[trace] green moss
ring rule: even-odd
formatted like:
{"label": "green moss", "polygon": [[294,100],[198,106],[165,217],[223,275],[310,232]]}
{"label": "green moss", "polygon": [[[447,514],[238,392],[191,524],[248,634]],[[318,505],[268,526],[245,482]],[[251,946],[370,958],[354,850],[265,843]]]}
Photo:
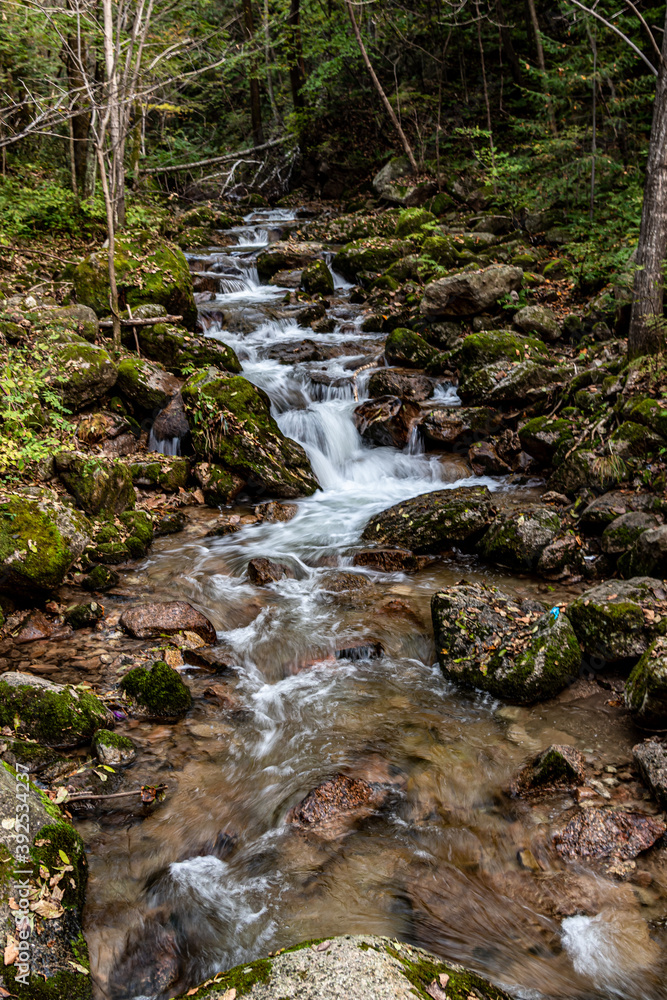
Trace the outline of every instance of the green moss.
{"label": "green moss", "polygon": [[301,278],[301,286],[304,291],[311,295],[319,294],[326,295],[332,295],[334,291],[334,283],[332,274],[326,264],[323,260],[314,260],[303,271]]}
{"label": "green moss", "polygon": [[667,716],[667,646],[664,638],[658,638],[649,647],[632,670],[626,684],[624,696],[627,706],[641,723],[650,727],[655,726],[663,730]]}
{"label": "green moss", "polygon": [[69,970],[61,969],[53,976],[46,979],[33,974],[29,978],[29,985],[26,986],[16,980],[16,966],[3,966],[2,975],[6,985],[11,991],[11,995],[21,1000],[69,1000],[92,1000],[92,985],[90,976],[78,972],[74,969]]}
{"label": "green moss", "polygon": [[638,400],[631,400],[624,410],[624,415],[633,422],[647,426],[656,433],[667,438],[667,406],[658,400],[646,398]]}
{"label": "green moss", "polygon": [[167,492],[175,492],[186,486],[189,473],[189,464],[186,458],[175,458],[168,461],[163,460],[135,462],[129,465],[133,483],[137,486],[161,489]]}
{"label": "green moss", "polygon": [[60,585],[73,560],[70,546],[50,516],[40,510],[38,504],[22,496],[18,495],[0,504],[0,561],[3,565],[2,590],[11,592],[16,589],[23,591],[49,591]]}
{"label": "green moss", "polygon": [[643,457],[665,444],[664,440],[653,433],[643,424],[626,420],[615,430],[610,439],[612,446],[616,445],[615,452],[622,451],[624,456]]}
{"label": "green moss", "polygon": [[354,281],[359,273],[363,271],[378,273],[383,273],[396,260],[407,255],[413,248],[410,243],[400,240],[384,240],[380,238],[373,238],[348,244],[336,255],[333,261],[333,268],[349,280]]}
{"label": "green moss", "polygon": [[117,376],[117,369],[109,354],[104,348],[86,342],[83,338],[71,333],[63,333],[51,347],[53,358],[53,373],[50,384],[61,393],[64,406],[75,412],[99,399],[114,386]]}
{"label": "green moss", "polygon": [[455,354],[455,358],[464,372],[473,371],[480,366],[489,364],[506,359],[510,362],[522,361],[527,358],[540,359],[548,356],[548,351],[543,342],[539,339],[505,331],[472,333],[465,338]]}
{"label": "green moss", "polygon": [[461,258],[460,253],[460,249],[451,238],[433,235],[428,237],[423,241],[421,249],[423,255],[433,260],[438,264],[444,267],[449,268],[455,267],[459,262]]}
{"label": "green moss", "polygon": [[136,498],[131,475],[126,465],[118,460],[108,459],[89,458],[69,452],[56,456],[56,468],[60,478],[68,490],[87,513],[94,515],[100,514],[111,515],[118,514],[135,505]]}
{"label": "green moss", "polygon": [[401,212],[398,217],[396,224],[396,233],[397,237],[402,238],[419,231],[425,224],[437,222],[435,216],[430,212],[423,208],[410,208]]}
{"label": "green moss", "polygon": [[0,681],[0,726],[7,726],[19,734],[26,735],[50,747],[64,747],[80,745],[89,742],[95,730],[109,721],[109,715],[103,703],[91,693],[67,687],[62,692],[24,685],[14,687]]}
{"label": "green moss", "polygon": [[440,357],[440,353],[427,342],[423,337],[411,330],[403,328],[396,328],[388,337],[385,343],[385,357],[388,364],[412,368],[423,368]]}
{"label": "green moss", "polygon": [[528,421],[519,428],[519,437],[523,450],[545,464],[550,464],[553,460],[556,453],[565,443],[573,441],[573,425],[571,421],[547,416],[539,416]]}
{"label": "green moss", "polygon": [[31,854],[36,864],[45,866],[53,876],[64,865],[72,865],[73,871],[67,872],[60,885],[64,892],[61,902],[64,908],[75,908],[80,912],[84,907],[88,871],[84,843],[77,831],[68,822],[60,821],[41,828],[36,839],[40,846],[35,843],[31,849]]}
{"label": "green moss", "polygon": [[109,730],[103,729],[98,729],[94,735],[94,744],[115,749],[131,751],[135,749],[132,740],[128,738]]}
{"label": "green moss", "polygon": [[430,995],[426,988],[442,974],[448,976],[446,991],[448,1000],[470,1000],[471,996],[483,1000],[510,1000],[507,994],[497,989],[479,976],[460,967],[433,960],[432,958],[406,946],[395,948],[390,945],[384,945],[385,952],[399,962],[407,979],[415,989],[419,997],[430,1000]]}
{"label": "green moss", "polygon": [[150,412],[163,409],[173,396],[162,387],[160,378],[161,370],[154,364],[143,359],[131,357],[122,360],[118,367],[117,388],[129,399],[141,409]]}
{"label": "green moss", "polygon": [[240,997],[250,993],[254,985],[267,985],[271,979],[272,963],[271,959],[257,959],[259,960],[237,966],[226,972],[216,977],[216,981],[200,988],[193,996],[195,1000],[199,997],[208,996],[214,993],[224,993],[230,990],[236,990],[236,997]]}
{"label": "green moss", "polygon": [[162,661],[158,661],[148,670],[143,667],[138,667],[131,670],[124,676],[120,683],[120,689],[142,708],[146,710],[154,717],[177,717],[188,711],[192,703],[192,697],[188,686],[183,682],[178,673]]}
{"label": "green moss", "polygon": [[118,585],[119,581],[119,577],[114,571],[103,565],[97,565],[92,568],[88,574],[82,581],[83,588],[89,591],[95,591],[104,592]]}
{"label": "green moss", "polygon": [[142,353],[148,357],[163,364],[168,371],[183,377],[194,369],[215,366],[221,370],[236,374],[242,370],[241,365],[233,349],[219,341],[191,334],[179,327],[171,324],[157,324],[137,329]]}

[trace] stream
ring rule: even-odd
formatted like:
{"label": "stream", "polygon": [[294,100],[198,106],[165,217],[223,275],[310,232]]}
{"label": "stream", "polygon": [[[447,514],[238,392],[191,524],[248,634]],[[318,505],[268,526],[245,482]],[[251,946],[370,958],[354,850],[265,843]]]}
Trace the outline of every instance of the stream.
{"label": "stream", "polygon": [[[183,533],[156,540],[149,557],[123,580],[135,600],[190,600],[212,620],[237,672],[225,681],[238,701],[233,712],[202,696],[214,679],[193,667],[185,670],[195,698],[193,710],[176,725],[137,724],[128,732],[139,748],[136,779],[169,785],[166,801],[143,821],[123,823],[104,816],[77,820],[91,861],[85,926],[98,998],[140,997],[141,966],[176,947],[187,972],[181,990],[220,970],[307,939],[346,933],[384,934],[416,943],[484,974],[519,998],[667,998],[663,963],[667,873],[662,850],[637,860],[637,877],[626,882],[561,862],[550,843],[554,825],[574,800],[564,796],[527,805],[504,794],[511,777],[529,757],[552,743],[570,743],[611,778],[629,767],[637,732],[624,714],[609,707],[610,691],[585,676],[552,702],[521,709],[455,689],[436,667],[429,602],[436,588],[466,579],[494,582],[513,593],[549,601],[570,599],[574,590],[485,568],[473,557],[436,560],[414,575],[374,572],[352,566],[363,528],[372,515],[403,499],[435,489],[483,484],[515,501],[539,495],[540,486],[472,476],[464,457],[424,453],[417,436],[403,450],[365,445],[352,420],[385,337],[361,332],[361,309],[349,302],[350,286],[337,275],[329,312],[337,322],[335,332],[316,335],[285,314],[285,288],[259,284],[254,259],[274,231],[297,227],[295,212],[256,212],[231,236],[238,244],[188,255],[194,270],[218,275],[220,291],[201,307],[207,334],[235,348],[245,377],[268,393],[279,428],[304,446],[321,487],[288,522],[252,524],[222,538],[205,535],[215,513],[199,511]],[[312,789],[338,773],[392,785],[392,796],[378,813],[335,837],[314,837],[285,822],[286,813]],[[324,361],[281,364],[280,349],[308,338],[324,345],[349,344],[348,352]],[[290,576],[261,589],[250,584],[245,567],[256,556],[287,565]],[[432,405],[458,406],[455,388],[442,384]],[[340,573],[355,573],[360,588],[342,591],[335,584]]]}

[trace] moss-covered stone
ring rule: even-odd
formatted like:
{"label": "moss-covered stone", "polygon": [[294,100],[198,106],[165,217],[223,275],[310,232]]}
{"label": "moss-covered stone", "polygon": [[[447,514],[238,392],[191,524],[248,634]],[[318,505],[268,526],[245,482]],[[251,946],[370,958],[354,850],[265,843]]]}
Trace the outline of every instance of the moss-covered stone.
{"label": "moss-covered stone", "polygon": [[136,758],[136,748],[132,740],[126,737],[107,729],[99,729],[94,734],[91,747],[93,753],[101,764],[109,766],[126,766],[132,763]]}
{"label": "moss-covered stone", "polygon": [[512,703],[529,703],[554,696],[576,677],[581,661],[579,645],[567,616],[558,609],[547,612],[534,602],[515,600],[495,588],[462,583],[435,594],[432,600],[432,613],[437,656],[445,677],[467,687],[481,689]]}
{"label": "moss-covered stone", "polygon": [[522,449],[542,464],[547,466],[551,464],[557,452],[561,450],[564,444],[573,440],[573,423],[567,420],[546,415],[533,418],[521,426],[518,431]]}
{"label": "moss-covered stone", "polygon": [[425,224],[437,222],[435,216],[429,211],[424,208],[416,208],[409,208],[401,212],[398,217],[396,224],[396,233],[397,237],[402,238],[419,231]]}
{"label": "moss-covered stone", "polygon": [[318,487],[308,459],[300,445],[283,435],[271,415],[269,400],[263,392],[242,377],[222,377],[214,368],[191,377],[183,388],[182,396],[191,427],[193,445],[196,453],[203,458],[212,459],[247,482],[265,488],[280,497],[290,498],[312,494]]}
{"label": "moss-covered stone", "polygon": [[362,541],[394,548],[402,548],[418,553],[436,553],[452,547],[470,548],[492,521],[494,513],[489,492],[484,486],[446,490],[423,494],[397,504],[374,516],[365,527],[362,536]]}
{"label": "moss-covered stone", "polygon": [[302,273],[301,280],[301,288],[310,295],[322,294],[323,295],[333,295],[334,287],[333,277],[329,269],[324,261],[318,259],[309,263]]}
{"label": "moss-covered stone", "polygon": [[189,333],[181,327],[170,324],[154,324],[156,325],[138,328],[138,336],[142,354],[162,364],[168,371],[185,378],[194,369],[214,366],[224,371],[236,374],[242,370],[241,365],[233,349],[220,341]]}
{"label": "moss-covered stone", "polygon": [[163,490],[167,492],[176,492],[187,485],[189,473],[189,463],[187,459],[182,457],[161,457],[152,461],[133,462],[129,466],[133,484],[139,487]]}
{"label": "moss-covered stone", "polygon": [[610,445],[614,454],[623,459],[627,459],[635,457],[645,458],[653,454],[657,454],[667,443],[663,437],[655,433],[647,426],[642,423],[626,420],[611,434]]}
{"label": "moss-covered stone", "polygon": [[667,438],[667,407],[663,402],[650,398],[635,398],[629,400],[623,410],[623,414],[626,419],[637,424],[642,424],[658,435]]}
{"label": "moss-covered stone", "polygon": [[142,558],[148,552],[153,540],[153,522],[150,514],[141,510],[131,510],[124,512],[113,520],[101,521],[97,523],[92,545],[88,547],[87,554],[91,560],[108,565],[117,565],[132,559]]}
{"label": "moss-covered stone", "polygon": [[642,575],[663,579],[667,574],[667,525],[659,525],[642,531],[637,535],[628,551],[621,555],[618,561],[618,570],[621,576],[628,578]]}
{"label": "moss-covered stone", "polygon": [[388,337],[385,343],[385,357],[388,364],[404,367],[422,369],[438,358],[440,353],[418,334],[411,330],[397,327]]}
{"label": "moss-covered stone", "polygon": [[[635,511],[618,516],[603,531],[601,541],[602,549],[607,555],[616,556],[620,555],[630,548],[637,538],[645,531],[657,527],[659,522],[653,514]],[[639,573],[631,575],[645,575]]]}
{"label": "moss-covered stone", "polygon": [[152,413],[162,410],[179,390],[179,381],[172,375],[167,373],[154,363],[138,357],[129,357],[122,360],[118,367],[117,389],[134,405],[141,411]]}
{"label": "moss-covered stone", "polygon": [[84,628],[93,627],[104,618],[104,607],[95,601],[88,601],[87,603],[83,603],[72,605],[65,610],[64,617],[66,623],[76,630]]}
{"label": "moss-covered stone", "polygon": [[490,562],[514,569],[528,571],[536,567],[542,552],[554,539],[560,527],[560,518],[551,508],[531,508],[524,513],[515,511],[504,513],[498,516],[477,544],[476,549],[483,558]]}
{"label": "moss-covered stone", "polygon": [[99,334],[99,321],[94,311],[87,306],[79,304],[41,309],[33,314],[33,328],[40,330],[67,330],[80,336],[88,342],[94,342]]}
{"label": "moss-covered stone", "polygon": [[409,254],[413,248],[410,243],[397,239],[390,239],[373,238],[348,244],[335,255],[332,265],[334,269],[350,281],[354,281],[359,273],[363,271],[378,273],[384,273],[394,261]]}
{"label": "moss-covered stone", "polygon": [[665,635],[667,631],[667,618],[661,615],[661,582],[649,577],[636,577],[626,581],[614,580],[603,583],[585,592],[569,605],[568,613],[578,639],[585,653],[592,657],[611,662],[642,656],[654,638]]}
{"label": "moss-covered stone", "polygon": [[73,412],[77,412],[102,397],[114,387],[117,377],[117,369],[108,352],[103,348],[90,343],[73,333],[63,333],[59,334],[50,347],[53,358],[53,366],[48,378],[52,387],[61,394],[64,405]]}
{"label": "moss-covered stone", "polygon": [[300,271],[308,267],[322,251],[322,245],[314,243],[289,241],[272,243],[269,247],[258,254],[256,261],[259,280],[265,283],[282,271]]}
{"label": "moss-covered stone", "polygon": [[[434,268],[429,260],[414,254],[410,254],[403,257],[391,264],[386,273],[386,277],[394,279],[400,284],[410,281],[422,284],[427,281],[433,276]],[[377,287],[377,282],[375,282],[373,287]]]}
{"label": "moss-covered stone", "polygon": [[96,565],[90,571],[82,580],[81,584],[84,589],[94,592],[105,592],[112,589],[119,584],[119,577],[116,572],[103,565]]}
{"label": "moss-covered stone", "polygon": [[613,470],[603,467],[596,453],[588,449],[578,448],[565,457],[550,478],[547,485],[549,490],[557,492],[573,497],[583,488],[609,489],[614,486],[617,480],[613,474]]}
{"label": "moss-covered stone", "polygon": [[[116,236],[115,257],[116,278],[121,307],[134,307],[146,303],[160,303],[173,315],[181,315],[186,326],[193,330],[197,318],[197,314],[191,277],[186,259],[180,247],[164,242],[157,242],[147,232],[139,236]],[[95,252],[75,268],[73,278],[77,300],[93,309],[99,317],[109,314],[108,258],[106,249]]]}
{"label": "moss-covered stone", "polygon": [[423,256],[431,259],[442,266],[448,268],[453,268],[460,262],[460,252],[461,248],[449,237],[434,235],[428,237],[423,241],[421,250]]}
{"label": "moss-covered stone", "polygon": [[53,684],[28,674],[10,672],[3,675],[0,681],[0,726],[7,726],[17,733],[31,738],[48,747],[63,748],[84,744],[90,741],[95,729],[109,725],[113,720],[103,703],[89,691]]}
{"label": "moss-covered stone", "polygon": [[662,637],[653,641],[633,669],[626,684],[624,696],[627,707],[631,710],[639,724],[650,728],[667,729],[667,640]]}
{"label": "moss-covered stone", "polygon": [[554,341],[560,338],[561,332],[554,313],[546,307],[537,305],[528,305],[519,310],[513,317],[514,325],[527,335],[535,334],[545,341]]}
{"label": "moss-covered stone", "polygon": [[156,661],[150,669],[137,667],[129,671],[122,679],[119,686],[132,702],[135,712],[143,717],[157,719],[176,718],[185,714],[191,706],[192,700],[190,690],[178,673],[162,661]]}
{"label": "moss-covered stone", "polygon": [[505,360],[490,364],[476,370],[468,367],[460,378],[459,393],[466,403],[477,405],[506,405],[524,406],[542,402],[557,391],[561,385],[565,384],[573,371],[566,365],[550,367],[536,361],[527,359],[516,363]]}
{"label": "moss-covered stone", "polygon": [[231,473],[221,466],[203,462],[195,467],[194,474],[202,489],[206,505],[210,507],[218,507],[228,504],[238,496],[245,484],[245,480],[239,476]]}
{"label": "moss-covered stone", "polygon": [[87,458],[75,452],[63,452],[55,456],[55,467],[62,482],[84,510],[91,515],[102,514],[106,515],[117,514],[135,506],[136,498],[131,475],[126,465],[118,460],[106,458]]}
{"label": "moss-covered stone", "polygon": [[458,364],[465,376],[469,372],[474,372],[483,366],[504,360],[509,364],[527,359],[541,360],[549,355],[541,340],[502,330],[500,331],[473,333],[465,337],[453,355],[454,362]]}
{"label": "moss-covered stone", "polygon": [[92,535],[92,526],[85,516],[66,506],[50,492],[46,491],[34,498],[18,492],[0,499],[0,562],[2,569],[0,576],[0,591],[11,594],[19,593],[33,595],[59,587],[73,563],[79,558]]}

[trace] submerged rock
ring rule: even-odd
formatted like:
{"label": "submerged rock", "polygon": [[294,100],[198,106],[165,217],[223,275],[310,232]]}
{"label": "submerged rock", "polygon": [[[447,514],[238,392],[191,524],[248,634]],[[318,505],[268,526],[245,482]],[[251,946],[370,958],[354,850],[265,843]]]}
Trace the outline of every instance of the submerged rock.
{"label": "submerged rock", "polygon": [[556,851],[566,860],[599,859],[611,858],[630,860],[652,847],[667,831],[667,825],[658,818],[635,812],[589,808],[576,814],[562,830],[554,836]]}
{"label": "submerged rock", "polygon": [[584,652],[610,662],[642,656],[654,638],[665,634],[667,630],[667,595],[660,582],[649,577],[637,577],[626,581],[612,580],[598,585],[585,592],[568,606],[568,615]]}
{"label": "submerged rock", "polygon": [[329,779],[310,792],[287,813],[286,822],[326,839],[334,839],[348,832],[357,822],[370,816],[386,803],[393,790],[393,786],[340,775]]}
{"label": "submerged rock", "polygon": [[648,728],[667,729],[667,638],[661,637],[653,641],[633,669],[627,681],[624,694],[626,706],[631,710],[638,724]]}
{"label": "submerged rock", "polygon": [[137,667],[129,671],[120,682],[119,687],[132,702],[134,714],[143,718],[160,720],[177,718],[185,714],[191,706],[192,700],[190,690],[176,671],[163,661],[156,661],[150,669],[143,667]]}
{"label": "submerged rock", "polygon": [[406,549],[391,548],[393,549],[374,549],[355,553],[353,565],[390,573],[396,572],[411,573],[417,572],[433,561],[431,556],[423,555],[417,555]]}
{"label": "submerged rock", "polygon": [[10,726],[15,733],[29,737],[48,747],[63,748],[78,746],[90,742],[94,732],[101,727],[107,727],[113,723],[113,718],[103,703],[89,691],[80,691],[70,686],[59,685],[27,673],[9,672],[0,675],[0,726]]}
{"label": "submerged rock", "polygon": [[645,740],[633,747],[633,756],[641,775],[642,779],[663,809],[667,809],[667,746],[655,738]]}
{"label": "submerged rock", "polygon": [[126,611],[120,617],[120,626],[135,639],[145,639],[158,638],[164,635],[174,635],[182,631],[189,631],[199,635],[207,644],[214,644],[216,640],[216,633],[212,624],[203,614],[188,603],[183,601],[139,605]]}
{"label": "submerged rock", "polygon": [[547,792],[557,789],[570,789],[583,783],[585,779],[585,762],[582,754],[573,747],[565,745],[552,745],[542,752],[515,777],[510,786],[510,790],[513,795],[522,796]]}
{"label": "submerged rock", "polygon": [[421,495],[395,505],[374,516],[365,527],[361,541],[376,543],[380,545],[408,549],[417,553],[437,553],[452,547],[470,547],[491,522],[494,515],[490,494],[486,487],[472,487],[438,491]]}
{"label": "submerged rock", "polygon": [[431,603],[436,649],[440,666],[446,677],[466,687],[485,690],[506,701],[522,704],[550,698],[557,694],[576,677],[581,661],[580,649],[568,617],[557,608],[547,612],[535,602],[515,600],[496,588],[462,583],[435,593]]}
{"label": "submerged rock", "polygon": [[273,582],[277,582],[290,573],[284,565],[273,562],[266,558],[254,558],[250,560],[247,569],[249,581],[257,586],[265,586]]}

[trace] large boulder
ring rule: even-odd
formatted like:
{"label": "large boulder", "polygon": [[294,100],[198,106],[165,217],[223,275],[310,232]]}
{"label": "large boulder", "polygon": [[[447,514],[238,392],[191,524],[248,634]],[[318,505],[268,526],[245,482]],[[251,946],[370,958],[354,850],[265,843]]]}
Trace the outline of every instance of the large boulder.
{"label": "large boulder", "polygon": [[667,729],[667,639],[661,637],[653,641],[633,669],[626,684],[624,696],[626,704],[639,724],[648,728]]}
{"label": "large boulder", "polygon": [[528,305],[519,310],[513,317],[513,321],[516,327],[526,334],[535,334],[545,341],[554,341],[560,338],[561,332],[553,311],[546,307],[537,305]]}
{"label": "large boulder", "polygon": [[507,511],[499,514],[478,543],[477,550],[482,557],[490,562],[514,569],[525,571],[529,571],[535,568],[543,551],[554,539],[560,528],[560,516],[550,507],[532,507],[523,512],[515,511]]}
{"label": "large boulder", "polygon": [[579,645],[567,615],[555,608],[548,612],[535,602],[516,600],[496,588],[462,583],[435,593],[431,603],[436,649],[440,666],[446,677],[466,687],[482,689],[506,701],[522,704],[554,697],[577,676],[581,660]]}
{"label": "large boulder", "polygon": [[180,382],[175,376],[165,371],[156,364],[138,357],[129,357],[121,361],[118,367],[117,387],[126,399],[142,411],[151,413],[165,409],[180,389]]}
{"label": "large boulder", "polygon": [[397,327],[387,338],[385,345],[385,359],[389,365],[397,365],[409,368],[423,369],[431,362],[436,360],[441,354],[418,334],[411,330]]}
{"label": "large boulder", "polygon": [[436,382],[429,377],[400,368],[382,368],[375,372],[371,377],[368,384],[368,395],[372,398],[376,398],[389,395],[417,402],[430,398],[433,394]]}
{"label": "large boulder", "polygon": [[427,445],[448,449],[454,448],[463,452],[475,441],[486,438],[500,430],[503,417],[496,411],[487,407],[443,407],[430,410],[420,426]]}
{"label": "large boulder", "polygon": [[301,288],[310,295],[332,295],[334,291],[334,283],[332,275],[324,260],[313,260],[303,271],[301,277]]}
{"label": "large boulder", "polygon": [[262,282],[267,282],[275,275],[283,271],[302,271],[321,253],[323,248],[320,244],[304,242],[291,241],[289,242],[276,242],[272,244],[258,255],[256,262],[259,277]]}
{"label": "large boulder", "polygon": [[92,526],[84,515],[66,505],[52,492],[45,490],[5,495],[0,500],[0,561],[2,568],[0,575],[0,591],[12,595],[16,593],[30,596],[53,590],[61,585],[68,571],[84,551],[92,536]]}
{"label": "large boulder", "polygon": [[57,684],[31,674],[19,672],[8,672],[0,675],[0,726],[9,726],[16,734],[35,740],[46,747],[67,748],[89,743],[98,728],[110,728],[113,724],[113,717],[104,704],[91,692]]}
{"label": "large boulder", "polygon": [[627,491],[608,492],[596,498],[586,506],[579,516],[578,524],[580,528],[588,532],[599,534],[615,519],[630,512],[661,513],[665,510],[665,500],[653,493],[634,493]]}
{"label": "large boulder", "polygon": [[363,438],[377,445],[403,448],[407,445],[416,422],[422,413],[417,404],[394,396],[383,396],[376,399],[367,400],[359,405],[354,412],[355,425]]}
{"label": "large boulder", "polygon": [[654,639],[665,634],[667,630],[667,596],[661,582],[649,577],[637,577],[626,581],[614,580],[605,582],[586,591],[570,604],[567,611],[584,653],[611,662],[640,657],[644,654]]}
{"label": "large boulder", "polygon": [[475,271],[465,272],[435,280],[426,286],[420,308],[423,315],[430,318],[450,318],[474,316],[491,308],[504,296],[520,288],[523,280],[523,272],[521,268],[501,264]]}
{"label": "large boulder", "polygon": [[63,328],[76,334],[91,342],[95,341],[99,333],[99,320],[94,311],[90,307],[80,304],[75,305],[43,307],[39,309],[33,321],[33,326],[37,329],[55,329],[59,331]]}
{"label": "large boulder", "polygon": [[555,455],[565,444],[573,439],[573,424],[565,419],[545,415],[532,418],[520,427],[518,431],[521,446],[524,451],[543,465],[551,465]]}
{"label": "large boulder", "polygon": [[129,469],[121,461],[105,458],[90,458],[75,452],[61,452],[55,456],[54,464],[60,478],[67,489],[75,498],[80,506],[90,515],[115,515],[135,506],[136,496]]}
{"label": "large boulder", "polygon": [[[112,517],[97,522],[92,543],[88,547],[85,553],[89,560],[107,565],[119,565],[129,560],[142,558],[147,552],[153,540],[153,523],[151,515],[147,511],[130,509]],[[99,566],[98,573],[92,572],[101,583],[105,579],[114,579],[113,574],[99,574]]]}
{"label": "large boulder", "polygon": [[543,401],[563,386],[572,377],[573,368],[566,365],[557,365],[549,367],[537,361],[527,360],[516,362],[506,360],[487,365],[477,370],[467,369],[460,379],[459,393],[464,402],[476,405],[494,405],[510,404],[523,407]]}
{"label": "large boulder", "polygon": [[643,780],[661,807],[667,810],[667,746],[654,736],[633,747],[633,756]]}
{"label": "large boulder", "polygon": [[88,971],[88,950],[82,930],[87,877],[86,851],[81,837],[43,793],[27,780],[27,768],[18,766],[16,771],[3,762],[0,766],[0,810],[4,819],[0,832],[5,875],[0,888],[0,918],[3,928],[4,961],[0,978],[4,995],[24,1000],[47,1000],[66,997],[76,1000],[89,1000],[92,996],[91,978]]}
{"label": "large boulder", "polygon": [[[667,574],[667,525],[659,525],[640,532],[635,539],[628,551],[619,559],[618,566],[621,575],[627,578],[643,575],[656,577],[663,579]],[[651,515],[639,515],[645,518]]]}
{"label": "large boulder", "polygon": [[453,353],[452,357],[463,373],[477,371],[480,367],[502,361],[508,365],[525,360],[541,360],[548,357],[548,352],[540,340],[508,331],[497,331],[474,333],[468,335]]}
{"label": "large boulder", "polygon": [[379,545],[406,549],[418,553],[437,553],[452,547],[470,548],[493,519],[494,511],[489,492],[485,487],[473,487],[437,491],[420,495],[395,505],[374,516],[365,527],[362,536],[363,542],[374,542]]}
{"label": "large boulder", "polygon": [[411,244],[403,240],[374,237],[368,239],[349,243],[338,252],[332,261],[332,268],[350,281],[354,281],[359,273],[363,271],[382,273],[395,261],[409,254],[412,248]]}
{"label": "large boulder", "polygon": [[61,394],[64,405],[72,411],[76,412],[97,401],[112,389],[117,380],[117,368],[108,352],[103,348],[87,342],[84,338],[72,333],[60,333],[50,346],[53,359],[52,372],[47,376],[51,386]]}
{"label": "large boulder", "polygon": [[[192,281],[186,258],[180,248],[166,242],[155,242],[147,233],[140,236],[116,236],[114,254],[119,300],[122,307],[129,306],[133,309],[143,304],[158,303],[173,315],[181,315],[186,326],[193,330],[197,317]],[[99,317],[108,315],[110,310],[109,296],[108,255],[105,249],[93,253],[75,268],[73,279],[77,300],[93,309]]]}
{"label": "large boulder", "polygon": [[379,197],[394,204],[407,207],[420,206],[437,194],[438,188],[436,181],[425,180],[418,181],[415,177],[408,159],[404,156],[393,158],[385,164],[373,179],[373,186]]}
{"label": "large boulder", "polygon": [[217,462],[252,485],[263,488],[280,497],[291,498],[312,494],[319,488],[306,453],[300,445],[283,435],[270,412],[270,403],[266,394],[242,377],[222,376],[213,368],[191,376],[183,388],[182,395],[191,428],[193,446],[198,455]]}
{"label": "large boulder", "polygon": [[237,375],[242,370],[240,362],[232,348],[218,340],[190,334],[180,326],[159,323],[157,324],[138,328],[138,337],[142,353],[153,360],[160,362],[169,372],[184,377],[194,369],[212,366]]}

